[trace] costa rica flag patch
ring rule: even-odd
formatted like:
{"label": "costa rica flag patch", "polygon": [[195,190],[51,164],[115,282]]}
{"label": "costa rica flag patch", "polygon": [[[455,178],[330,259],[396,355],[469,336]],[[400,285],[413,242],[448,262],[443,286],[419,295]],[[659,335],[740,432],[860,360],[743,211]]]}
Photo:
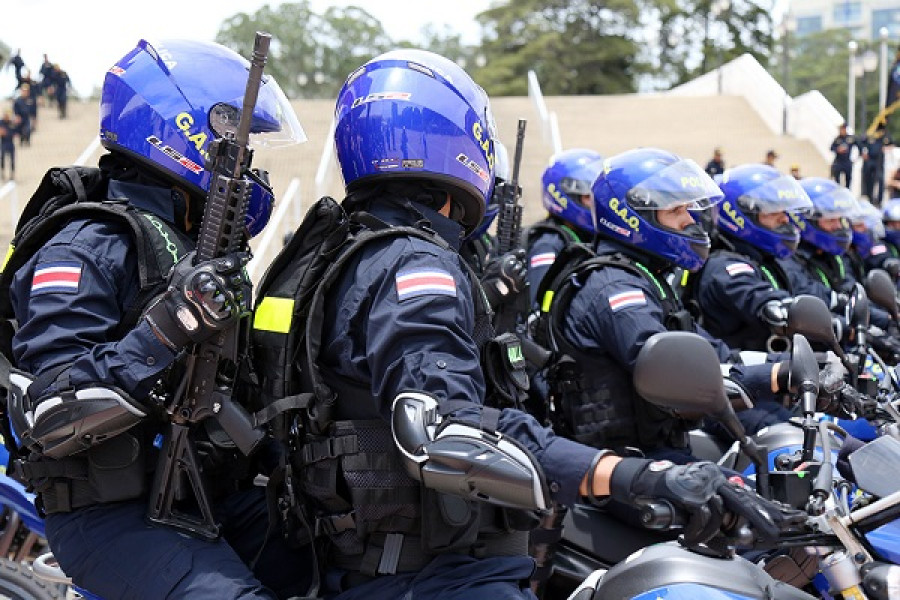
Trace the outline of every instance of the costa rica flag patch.
{"label": "costa rica flag patch", "polygon": [[50,293],[78,293],[83,264],[73,261],[54,261],[38,264],[33,274],[31,289],[31,295]]}
{"label": "costa rica flag patch", "polygon": [[531,257],[530,262],[530,266],[531,268],[548,266],[552,265],[556,258],[556,253],[547,253],[537,254]]}
{"label": "costa rica flag patch", "polygon": [[740,274],[752,274],[755,272],[752,266],[746,263],[733,263],[726,266],[726,270],[729,275],[733,277]]}
{"label": "costa rica flag patch", "polygon": [[438,295],[456,297],[456,283],[452,275],[447,271],[437,268],[419,268],[399,271],[395,277],[396,288],[399,301],[421,296]]}
{"label": "costa rica flag patch", "polygon": [[628,307],[646,305],[646,298],[644,294],[641,290],[635,289],[619,293],[609,297],[609,305],[613,312],[616,312]]}

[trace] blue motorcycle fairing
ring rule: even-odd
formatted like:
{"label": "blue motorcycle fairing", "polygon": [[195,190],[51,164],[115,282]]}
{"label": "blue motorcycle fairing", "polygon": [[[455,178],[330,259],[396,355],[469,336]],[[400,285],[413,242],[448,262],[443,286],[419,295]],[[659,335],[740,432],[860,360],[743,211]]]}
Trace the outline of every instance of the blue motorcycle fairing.
{"label": "blue motorcycle fairing", "polygon": [[866,538],[881,558],[886,561],[895,564],[900,564],[900,521],[895,520],[879,527],[872,531],[865,534]]}
{"label": "blue motorcycle fairing", "polygon": [[3,473],[0,477],[0,503],[18,514],[27,528],[45,538],[45,531],[43,519],[38,514],[34,502],[35,495],[27,492],[22,484]]}
{"label": "blue motorcycle fairing", "polygon": [[[803,448],[802,444],[794,444],[771,449],[768,451],[768,464],[770,472],[775,470],[775,463],[776,457],[782,454],[786,454],[791,455],[798,452],[802,452]],[[752,463],[746,467],[742,473],[746,477],[756,474],[755,465]],[[822,447],[816,446],[813,452],[813,456],[814,460],[822,460]],[[832,450],[832,464],[836,466],[839,450]]]}
{"label": "blue motorcycle fairing", "polygon": [[716,589],[706,586],[688,583],[683,583],[654,589],[634,597],[632,600],[754,600],[752,597]]}

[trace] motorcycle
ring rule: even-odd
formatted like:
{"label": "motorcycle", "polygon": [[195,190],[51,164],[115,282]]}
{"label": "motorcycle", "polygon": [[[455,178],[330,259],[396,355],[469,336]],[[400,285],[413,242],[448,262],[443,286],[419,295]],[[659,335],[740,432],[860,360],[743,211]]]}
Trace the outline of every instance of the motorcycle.
{"label": "motorcycle", "polygon": [[[818,366],[805,338],[795,335],[792,365],[792,381],[798,382],[804,415],[802,456],[807,462],[801,478],[796,471],[775,470],[755,483],[760,494],[803,505],[809,515],[805,529],[781,534],[775,548],[808,548],[818,562],[821,577],[808,586],[808,593],[771,578],[761,567],[735,554],[736,548],[754,549],[753,535],[734,526],[703,546],[687,546],[678,541],[644,548],[621,563],[589,575],[569,600],[627,600],[674,599],[711,600],[804,599],[815,598],[853,600],[895,600],[900,598],[900,521],[900,481],[884,476],[900,463],[900,442],[890,436],[881,436],[848,456],[856,484],[863,492],[851,502],[847,492],[849,484],[834,475],[831,461],[813,459],[814,444],[821,443],[822,457],[833,454],[827,421],[813,416],[818,388]],[[746,434],[728,402],[715,354],[704,339],[686,332],[659,333],[649,340],[639,356],[635,377],[639,393],[650,402],[678,411],[705,412],[721,420],[757,462],[758,474],[766,473],[765,455]],[[683,519],[670,506],[648,505],[641,512],[642,521],[650,527],[670,527]]]}

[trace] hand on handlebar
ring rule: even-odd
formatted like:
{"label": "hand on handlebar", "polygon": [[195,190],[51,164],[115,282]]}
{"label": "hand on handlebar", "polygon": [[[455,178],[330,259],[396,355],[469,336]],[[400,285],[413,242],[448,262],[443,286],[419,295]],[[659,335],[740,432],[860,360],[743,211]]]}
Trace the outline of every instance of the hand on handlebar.
{"label": "hand on handlebar", "polygon": [[707,542],[725,528],[734,528],[737,520],[743,520],[754,530],[757,538],[768,545],[782,532],[805,522],[806,515],[779,503],[764,499],[748,488],[728,481],[719,467],[707,460],[685,465],[675,465],[668,461],[654,461],[626,457],[614,469],[610,483],[610,495],[615,500],[633,505],[639,505],[656,500],[671,504],[674,510],[685,514],[684,541],[690,545]]}

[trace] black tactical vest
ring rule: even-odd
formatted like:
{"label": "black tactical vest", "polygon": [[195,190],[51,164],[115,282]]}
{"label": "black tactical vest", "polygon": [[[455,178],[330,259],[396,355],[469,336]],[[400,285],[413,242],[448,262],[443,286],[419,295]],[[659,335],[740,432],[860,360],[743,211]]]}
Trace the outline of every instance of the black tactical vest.
{"label": "black tactical vest", "polygon": [[638,447],[646,450],[662,446],[681,448],[687,445],[686,431],[694,425],[657,408],[637,395],[632,384],[632,375],[610,359],[603,369],[598,363],[598,356],[588,354],[572,345],[562,333],[563,322],[575,293],[583,286],[592,272],[605,268],[618,268],[650,282],[664,313],[664,323],[667,329],[693,331],[693,320],[671,288],[663,279],[655,276],[643,265],[621,254],[597,255],[587,245],[574,245],[562,252],[543,280],[538,293],[541,300],[541,312],[536,333],[538,343],[554,351],[557,359],[548,369],[551,397],[558,414],[553,419],[565,435],[588,445],[619,450],[629,447]]}

